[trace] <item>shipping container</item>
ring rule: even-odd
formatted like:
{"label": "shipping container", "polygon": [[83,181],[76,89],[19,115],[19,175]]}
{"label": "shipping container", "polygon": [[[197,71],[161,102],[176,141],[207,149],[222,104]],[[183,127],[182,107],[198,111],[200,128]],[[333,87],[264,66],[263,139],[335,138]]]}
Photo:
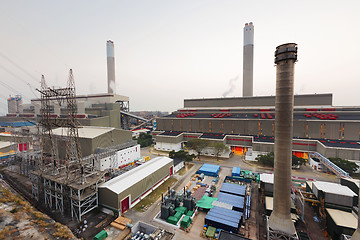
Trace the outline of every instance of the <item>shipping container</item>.
{"label": "shipping container", "polygon": [[239,196],[245,196],[246,194],[246,186],[238,185],[240,184],[227,183],[223,183],[222,188],[221,186],[220,192],[222,192]]}
{"label": "shipping container", "polygon": [[206,216],[205,219],[205,224],[207,224],[216,228],[224,229],[225,230],[234,232],[238,232],[238,226],[236,223],[222,219],[211,216]]}
{"label": "shipping container", "polygon": [[243,197],[238,196],[221,192],[219,192],[217,197],[219,202],[223,202],[229,204],[233,206],[233,210],[242,212],[244,209],[245,198]]}

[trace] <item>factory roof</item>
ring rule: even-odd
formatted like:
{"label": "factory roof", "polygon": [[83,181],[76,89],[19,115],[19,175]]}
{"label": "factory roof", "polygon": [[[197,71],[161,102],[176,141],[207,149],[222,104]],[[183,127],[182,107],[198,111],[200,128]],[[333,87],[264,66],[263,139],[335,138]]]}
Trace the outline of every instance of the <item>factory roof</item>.
{"label": "factory roof", "polygon": [[273,184],[274,182],[274,174],[265,173],[261,173],[263,174],[260,174],[260,180],[261,182]]}
{"label": "factory roof", "polygon": [[160,132],[159,136],[165,136],[163,135],[168,136],[177,136],[181,134],[183,132],[179,131],[165,131],[161,133]]}
{"label": "factory roof", "polygon": [[312,183],[317,189],[327,193],[330,193],[339,195],[350,196],[350,197],[357,196],[357,194],[352,191],[349,187],[345,186],[335,183],[319,181],[316,181]]}
{"label": "factory roof", "polygon": [[[92,139],[106,133],[111,131],[115,129],[116,128],[108,127],[83,126],[78,128],[78,133],[80,138],[88,138]],[[53,130],[53,134],[56,135],[63,136],[67,136],[68,128],[65,128],[61,127]]]}
{"label": "factory roof", "polygon": [[358,220],[352,213],[339,210],[335,209],[326,208],[326,209],[330,216],[333,220],[337,226],[345,227],[355,229],[357,228],[357,224]]}
{"label": "factory roof", "polygon": [[167,157],[157,157],[148,161],[144,164],[137,167],[119,176],[112,179],[111,180],[100,185],[99,188],[106,188],[115,193],[118,194],[122,192],[138,182],[152,174],[157,170],[163,167],[168,164],[173,162],[173,160]]}
{"label": "factory roof", "polygon": [[12,145],[17,143],[13,143],[5,141],[1,141],[0,144],[0,149],[11,146]]}

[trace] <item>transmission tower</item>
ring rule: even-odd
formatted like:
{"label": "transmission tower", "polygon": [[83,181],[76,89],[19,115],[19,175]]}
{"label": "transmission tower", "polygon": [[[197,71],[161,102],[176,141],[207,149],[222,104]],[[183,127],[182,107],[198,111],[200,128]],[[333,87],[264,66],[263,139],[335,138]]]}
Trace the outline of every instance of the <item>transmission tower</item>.
{"label": "transmission tower", "polygon": [[82,185],[86,181],[84,171],[84,166],[82,160],[80,145],[78,139],[79,138],[78,133],[78,122],[76,118],[77,108],[75,94],[75,85],[72,71],[70,68],[70,71],[67,86],[68,90],[68,94],[66,98],[67,100],[67,111],[68,109],[67,115],[68,133],[67,131],[68,140],[67,138],[66,157],[67,180],[69,182],[70,164],[74,164],[75,169],[80,170],[80,181]]}
{"label": "transmission tower", "polygon": [[50,98],[54,96],[52,89],[48,88],[46,84],[44,75],[42,75],[41,84],[41,91],[39,91],[41,94],[41,109],[42,119],[40,123],[42,125],[41,152],[40,170],[43,174],[48,169],[48,165],[52,166],[51,167],[51,175],[55,175],[59,173],[59,160],[56,153],[56,148],[55,141],[54,137],[52,133],[52,122],[50,118],[51,114],[51,107]]}

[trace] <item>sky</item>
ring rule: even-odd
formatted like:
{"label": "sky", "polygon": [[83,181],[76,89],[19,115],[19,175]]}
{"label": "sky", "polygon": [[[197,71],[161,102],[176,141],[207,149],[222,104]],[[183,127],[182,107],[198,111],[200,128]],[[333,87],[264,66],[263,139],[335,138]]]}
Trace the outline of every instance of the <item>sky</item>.
{"label": "sky", "polygon": [[44,75],[48,86],[62,87],[66,86],[69,69],[73,69],[77,94],[88,94],[105,93],[107,88],[106,41],[111,39],[115,44],[116,93],[130,97],[130,111],[146,110],[173,111],[183,106],[183,99],[222,97],[223,93],[230,92],[227,97],[242,96],[243,36],[243,28],[246,22],[254,22],[254,96],[275,95],[275,78],[274,53],[276,46],[284,43],[293,42],[298,44],[298,61],[295,68],[295,94],[324,93],[333,93],[333,106],[360,106],[360,82],[358,53],[360,55],[360,0],[336,1],[308,1],[287,1],[193,0],[142,0],[122,1],[68,0],[56,1],[34,0],[1,0],[0,27],[0,114],[7,113],[7,99],[9,95],[22,94],[25,103],[29,103],[31,98],[39,97],[40,78]]}

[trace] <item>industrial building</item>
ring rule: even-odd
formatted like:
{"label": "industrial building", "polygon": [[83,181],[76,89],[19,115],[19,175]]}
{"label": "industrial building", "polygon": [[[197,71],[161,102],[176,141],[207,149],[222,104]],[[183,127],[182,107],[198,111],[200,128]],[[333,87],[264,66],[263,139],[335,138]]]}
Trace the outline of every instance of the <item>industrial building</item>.
{"label": "industrial building", "polygon": [[357,204],[358,200],[357,195],[358,197],[358,194],[353,192],[349,187],[335,183],[319,181],[314,181],[316,182],[308,182],[308,184],[312,191],[318,199],[319,199],[323,198],[325,202],[325,205],[336,205],[344,207],[342,208],[347,208],[351,210],[353,206]]}
{"label": "industrial building", "polygon": [[23,109],[22,97],[21,95],[17,95],[14,97],[11,96],[7,99],[8,103],[8,112],[9,114],[13,114],[22,113]]}
{"label": "industrial building", "polygon": [[140,145],[135,143],[129,142],[130,143],[120,145],[105,149],[101,149],[104,151],[101,153],[96,154],[99,160],[97,164],[96,168],[101,171],[112,169],[121,169],[131,164],[140,159],[141,159],[140,154]]}
{"label": "industrial building", "polygon": [[[84,126],[78,128],[79,140],[81,151],[83,157],[96,153],[96,150],[100,148],[108,148],[114,146],[123,144],[128,142],[132,140],[132,135],[130,131],[123,130],[115,128],[107,127]],[[58,143],[59,158],[65,158],[66,153],[65,148],[67,139],[65,138],[68,134],[68,128],[57,128],[52,130],[53,134],[59,138]]]}
{"label": "industrial building", "polygon": [[[147,120],[129,113],[129,97],[117,94],[115,90],[115,69],[114,46],[114,42],[110,40],[106,42],[107,64],[107,72],[108,78],[107,82],[108,88],[108,92],[106,93],[83,95],[75,96],[77,113],[75,116],[81,125],[86,126],[93,126],[112,127],[126,129],[130,129],[131,119],[134,125],[146,122]],[[32,99],[30,104],[23,108],[21,95],[8,98],[8,113],[5,117],[0,117],[0,121],[15,122],[13,121],[26,120],[40,122],[41,118],[41,99]],[[51,117],[61,120],[67,118],[66,105],[61,105],[61,97],[49,97],[49,108]]]}
{"label": "industrial building", "polygon": [[165,181],[173,174],[174,165],[173,164],[173,160],[167,157],[157,157],[119,176],[114,178],[107,182],[101,184],[98,189],[99,193],[99,204],[104,207],[122,213],[136,205],[140,200],[144,198]]}
{"label": "industrial building", "polygon": [[[184,99],[184,107],[166,116],[157,119],[157,129],[152,133],[155,140],[155,148],[162,151],[180,150],[189,139],[205,137],[210,140],[222,142],[231,148],[232,152],[241,154],[249,151],[270,152],[274,151],[275,117],[275,96],[262,96],[260,97],[216,98],[206,99]],[[318,152],[327,157],[339,157],[350,160],[360,160],[360,145],[358,145],[360,128],[360,107],[333,107],[332,102],[332,94],[308,94],[294,96],[293,133],[293,151],[302,153],[305,158],[308,152]]]}
{"label": "industrial building", "polygon": [[342,234],[351,236],[357,228],[357,224],[358,220],[357,214],[353,211],[353,207],[357,205],[358,199],[358,190],[356,193],[350,189],[347,185],[352,186],[353,179],[342,179],[341,182],[347,184],[346,185],[342,185],[335,183],[325,182],[319,181],[311,182],[307,181],[307,192],[312,192],[319,201],[320,206],[317,208],[321,217],[326,218],[326,224],[327,230],[330,236],[334,239],[340,239]]}

